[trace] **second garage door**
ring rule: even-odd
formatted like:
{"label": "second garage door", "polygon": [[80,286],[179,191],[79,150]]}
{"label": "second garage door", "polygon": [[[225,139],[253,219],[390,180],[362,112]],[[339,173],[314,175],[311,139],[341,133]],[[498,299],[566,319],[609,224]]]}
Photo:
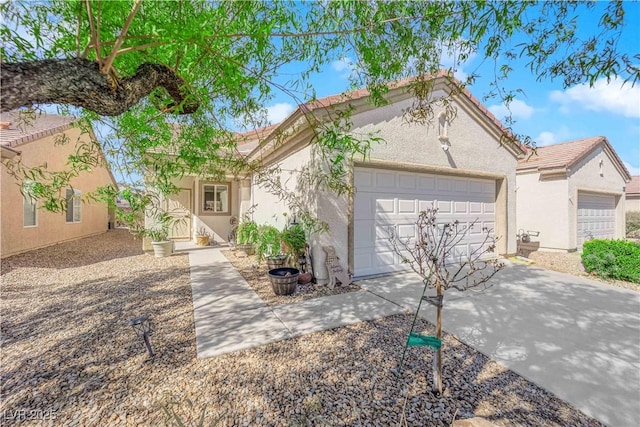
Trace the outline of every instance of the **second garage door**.
{"label": "second garage door", "polygon": [[482,243],[483,238],[481,230],[484,226],[492,230],[495,226],[495,198],[496,184],[493,180],[426,174],[367,168],[355,168],[354,177],[356,192],[354,207],[354,276],[363,276],[404,270],[408,268],[393,251],[389,238],[391,231],[403,239],[415,237],[416,229],[415,222],[420,212],[434,206],[439,209],[438,222],[447,222],[458,219],[463,225],[477,220],[476,226],[456,248],[457,253],[467,253],[479,247]]}
{"label": "second garage door", "polygon": [[615,196],[586,193],[579,192],[578,197],[577,224],[577,246],[578,250],[582,250],[582,246],[585,241],[592,239],[611,239],[615,238]]}

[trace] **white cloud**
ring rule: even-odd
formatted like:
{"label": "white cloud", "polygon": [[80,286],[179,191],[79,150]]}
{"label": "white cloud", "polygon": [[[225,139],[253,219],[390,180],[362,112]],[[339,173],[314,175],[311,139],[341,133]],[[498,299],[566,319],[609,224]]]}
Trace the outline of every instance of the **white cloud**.
{"label": "white cloud", "polygon": [[294,105],[287,103],[278,103],[272,106],[267,107],[267,119],[270,124],[274,124],[282,122],[294,109]]}
{"label": "white cloud", "polygon": [[351,58],[345,56],[331,63],[331,67],[338,72],[341,78],[348,78],[353,73],[356,68],[356,64],[354,62]]}
{"label": "white cloud", "polygon": [[625,166],[632,176],[640,175],[640,167],[635,167],[633,166],[629,163],[625,161],[623,161],[623,162]]}
{"label": "white cloud", "polygon": [[469,74],[463,69],[472,62],[476,55],[476,53],[467,49],[468,56],[463,62],[459,62],[460,50],[465,48],[461,48],[460,44],[456,44],[453,48],[443,48],[440,60],[440,67],[447,69],[451,68],[454,72],[454,76],[457,80],[465,82]]}
{"label": "white cloud", "polygon": [[578,85],[570,88],[565,91],[552,91],[550,94],[550,99],[555,102],[561,104],[561,111],[566,112],[570,112],[572,107],[598,112],[604,111],[630,118],[640,118],[640,84],[633,87],[630,84],[622,85],[622,80],[616,77],[608,83],[605,78],[598,79],[592,88],[585,84]]}
{"label": "white cloud", "polygon": [[568,140],[570,136],[570,132],[566,126],[562,126],[555,132],[548,131],[544,131],[534,138],[532,139],[536,142],[536,146],[540,147],[550,145]]}
{"label": "white cloud", "polygon": [[509,104],[509,108],[504,104],[493,105],[488,108],[498,119],[502,119],[509,116],[509,109],[511,112],[511,114],[514,119],[527,119],[531,117],[535,111],[535,109],[527,104],[523,101],[515,99]]}

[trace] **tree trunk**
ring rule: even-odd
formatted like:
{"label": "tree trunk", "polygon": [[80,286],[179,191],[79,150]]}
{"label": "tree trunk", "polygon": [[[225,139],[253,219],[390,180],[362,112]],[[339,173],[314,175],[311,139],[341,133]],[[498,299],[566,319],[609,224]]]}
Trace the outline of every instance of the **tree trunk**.
{"label": "tree trunk", "polygon": [[0,102],[0,111],[9,111],[20,107],[46,103],[72,105],[90,110],[105,116],[116,116],[122,114],[149,94],[157,87],[163,87],[174,102],[164,107],[164,111],[173,111],[183,114],[190,114],[198,110],[198,103],[187,98],[188,94],[184,87],[184,81],[169,68],[161,64],[147,63],[141,64],[134,75],[123,78],[108,76],[100,72],[98,63],[94,61],[79,59],[51,59],[11,64],[5,63],[0,64],[2,95]]}
{"label": "tree trunk", "polygon": [[[433,391],[442,394],[442,346],[435,351],[434,360],[434,367],[433,372],[434,374]],[[436,325],[436,337],[442,341],[442,306],[438,304],[437,308]],[[442,289],[439,280],[436,284],[436,295],[441,297],[442,293]]]}

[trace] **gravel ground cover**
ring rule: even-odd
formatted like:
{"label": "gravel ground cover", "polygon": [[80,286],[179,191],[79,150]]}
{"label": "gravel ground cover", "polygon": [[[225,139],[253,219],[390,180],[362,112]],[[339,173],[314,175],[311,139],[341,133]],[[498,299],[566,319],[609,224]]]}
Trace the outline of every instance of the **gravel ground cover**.
{"label": "gravel ground cover", "polygon": [[537,251],[531,253],[528,258],[534,260],[537,266],[547,269],[564,273],[585,277],[615,286],[633,290],[640,291],[640,285],[626,281],[616,280],[606,280],[592,274],[586,272],[582,263],[580,252],[562,253]]}
{"label": "gravel ground cover", "polygon": [[298,285],[294,294],[282,296],[276,295],[272,289],[268,274],[268,268],[266,262],[259,263],[254,255],[252,256],[241,257],[237,256],[237,251],[233,250],[221,251],[225,256],[244,278],[252,289],[256,292],[265,303],[270,306],[283,304],[287,304],[320,297],[357,291],[362,290],[359,286],[352,284],[345,286],[337,286],[331,289],[324,285],[318,285],[311,283]]}
{"label": "gravel ground cover", "polygon": [[[194,422],[204,410],[206,426],[219,419],[221,426],[449,426],[453,419],[483,416],[502,426],[601,426],[598,422],[446,334],[444,340],[445,391],[442,396],[432,395],[430,373],[432,358],[428,349],[411,349],[400,378],[395,373],[412,316],[402,315],[361,323],[209,359],[197,359],[187,254],[157,259],[140,251],[140,243],[120,232],[110,232],[103,235],[3,259],[0,301],[1,377],[0,411],[2,425],[109,426],[156,426],[168,424],[166,412],[175,413],[185,422]],[[145,350],[126,322],[142,314],[152,315],[157,329],[150,339],[157,358],[147,363]],[[422,321],[418,329],[433,334],[433,326]]]}

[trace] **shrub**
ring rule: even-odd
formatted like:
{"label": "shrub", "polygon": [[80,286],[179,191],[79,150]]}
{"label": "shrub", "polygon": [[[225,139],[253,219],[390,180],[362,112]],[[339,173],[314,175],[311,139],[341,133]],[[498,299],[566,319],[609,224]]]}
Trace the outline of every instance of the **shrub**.
{"label": "shrub", "polygon": [[584,243],[582,255],[582,262],[587,272],[592,272],[603,278],[623,280],[640,283],[640,244],[628,241],[620,240],[592,240]]}
{"label": "shrub", "polygon": [[258,229],[258,234],[255,252],[259,262],[261,261],[267,256],[280,253],[281,242],[280,231],[275,227],[268,225],[261,225]]}
{"label": "shrub", "polygon": [[252,221],[243,221],[238,225],[237,232],[237,242],[240,244],[256,244],[258,237],[258,227],[256,223]]}
{"label": "shrub", "polygon": [[626,236],[630,238],[640,238],[640,211],[631,211],[626,213]]}
{"label": "shrub", "polygon": [[281,238],[287,250],[292,256],[297,258],[299,255],[303,254],[305,249],[306,239],[304,230],[300,224],[296,224],[288,227],[284,229],[281,235]]}

